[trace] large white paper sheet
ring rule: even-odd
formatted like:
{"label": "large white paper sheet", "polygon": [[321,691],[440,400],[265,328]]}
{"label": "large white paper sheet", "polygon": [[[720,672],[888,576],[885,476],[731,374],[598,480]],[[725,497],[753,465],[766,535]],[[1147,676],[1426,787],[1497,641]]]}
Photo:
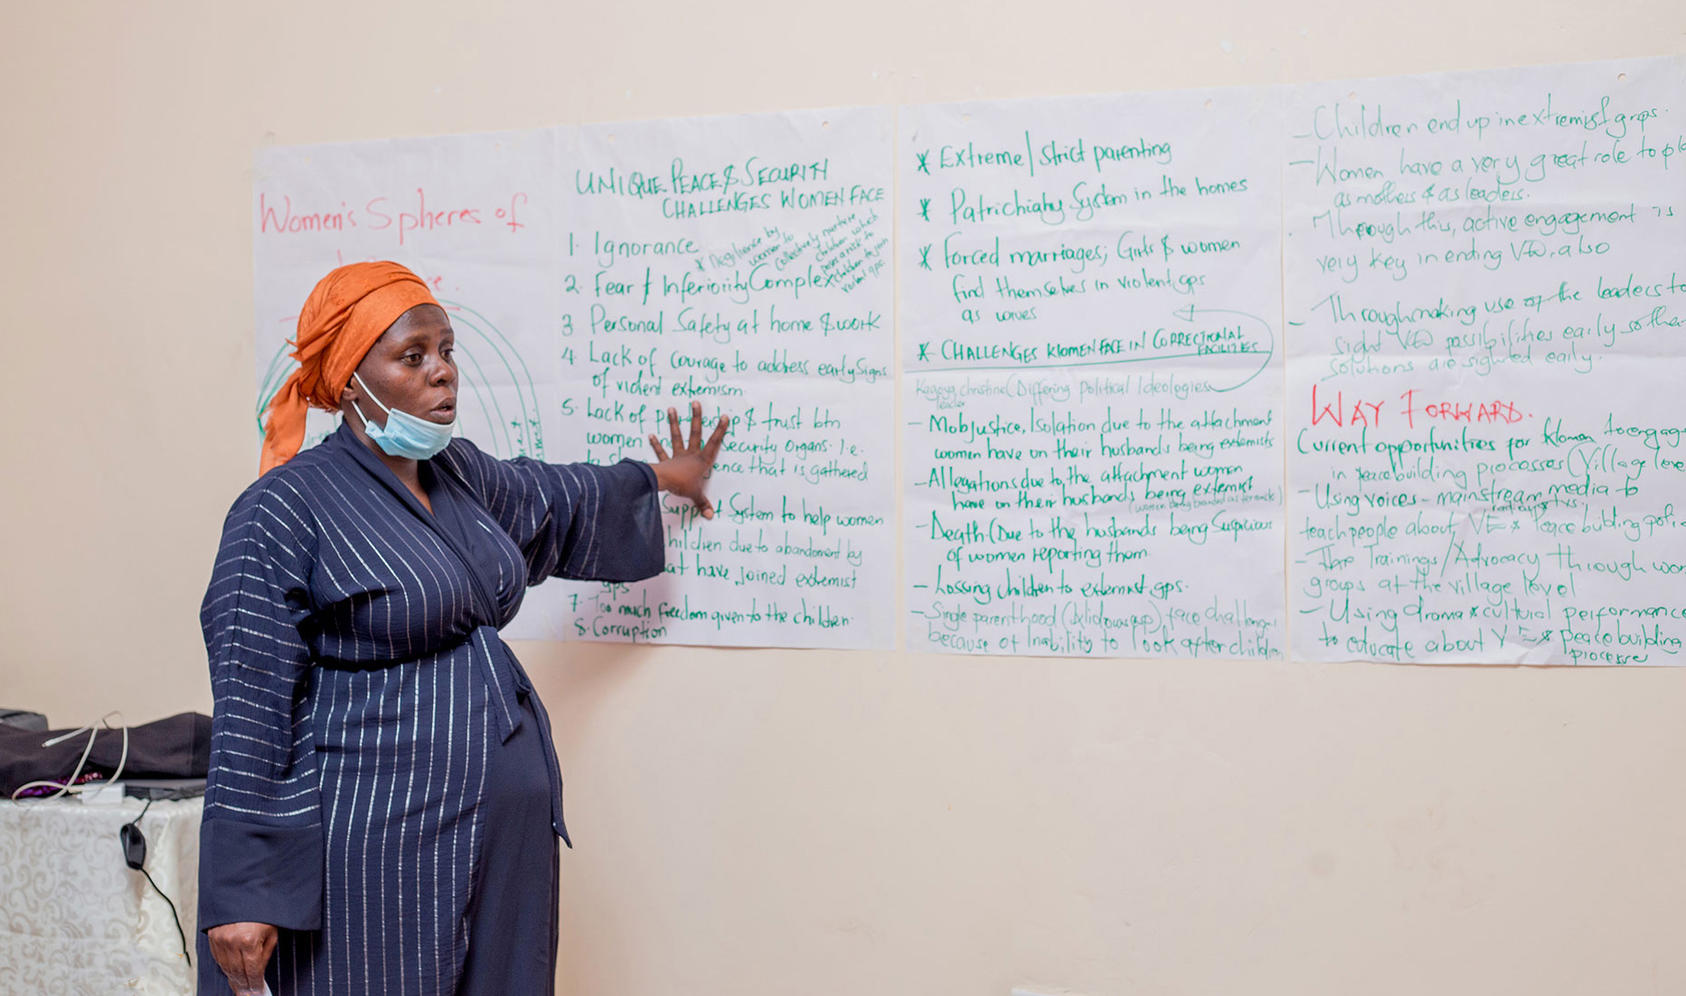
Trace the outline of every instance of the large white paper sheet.
{"label": "large white paper sheet", "polygon": [[1686,409],[1681,404],[1686,341],[1686,60],[1672,58],[1303,85],[1292,92],[1286,182],[1291,589],[1294,652],[1314,659],[1553,664],[1660,664],[1686,661]]}
{"label": "large white paper sheet", "polygon": [[1136,657],[1268,657],[1283,651],[1281,479],[1279,96],[1274,89],[1239,89],[914,107],[901,112],[898,195],[909,648],[945,652]]}
{"label": "large white paper sheet", "polygon": [[564,381],[562,399],[572,458],[600,462],[652,458],[649,433],[668,439],[665,410],[676,406],[688,425],[688,402],[701,400],[710,423],[721,412],[734,420],[710,486],[718,517],[702,522],[686,501],[665,499],[666,574],[639,584],[551,584],[524,611],[513,632],[553,637],[760,646],[887,648],[893,643],[894,543],[891,220],[891,113],[885,109],[855,109],[598,125],[562,130],[561,352]]}
{"label": "large white paper sheet", "polygon": [[[555,134],[547,130],[273,148],[259,153],[254,194],[256,353],[258,388],[253,422],[261,440],[261,412],[296,365],[288,356],[300,308],[315,283],[333,267],[353,261],[388,259],[400,262],[427,280],[452,321],[461,376],[459,418],[463,433],[495,455],[565,458],[553,442],[562,432],[557,410],[556,330],[558,326]],[[313,410],[307,424],[307,447],[331,431],[338,418]]]}

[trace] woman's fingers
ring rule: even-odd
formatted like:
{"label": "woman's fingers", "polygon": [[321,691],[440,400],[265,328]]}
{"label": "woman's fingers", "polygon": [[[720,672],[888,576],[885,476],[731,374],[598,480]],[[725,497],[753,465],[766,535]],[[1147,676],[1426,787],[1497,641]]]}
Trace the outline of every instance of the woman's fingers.
{"label": "woman's fingers", "polygon": [[217,958],[218,964],[223,970],[234,996],[247,996],[250,990],[247,984],[244,960],[238,952],[231,952]]}
{"label": "woman's fingers", "polygon": [[702,407],[699,401],[694,400],[691,402],[690,423],[689,450],[694,453],[700,450],[702,443]]}
{"label": "woman's fingers", "polygon": [[[705,443],[703,438],[702,407],[700,401],[691,401],[690,406],[690,426],[688,443],[684,438],[676,408],[668,408],[668,426],[671,443],[671,453],[655,432],[649,435],[648,440],[659,463],[668,465],[657,469],[659,486],[671,493],[692,499],[703,518],[714,518],[714,507],[704,493],[704,480],[716,462],[731,422],[730,416],[719,416]],[[698,463],[680,459],[695,457]]]}
{"label": "woman's fingers", "polygon": [[680,423],[676,409],[671,407],[667,410],[673,455],[678,457],[684,450],[684,443]]}
{"label": "woman's fingers", "polygon": [[244,982],[244,959],[237,945],[229,940],[230,930],[222,926],[208,930],[208,938],[212,956],[237,991]]}
{"label": "woman's fingers", "polygon": [[277,936],[274,928],[270,927],[252,942],[247,944],[244,952],[245,964],[246,992],[254,996],[261,996],[266,986],[264,972],[276,946]]}
{"label": "woman's fingers", "polygon": [[274,926],[260,923],[236,923],[211,928],[208,934],[212,955],[224,972],[236,996],[260,996],[265,987],[264,972],[278,941],[278,931]]}
{"label": "woman's fingers", "polygon": [[251,942],[237,945],[224,945],[221,951],[214,951],[219,965],[223,969],[235,996],[250,996],[261,993],[263,988],[263,968],[267,959],[260,960],[260,956]]}
{"label": "woman's fingers", "polygon": [[243,951],[244,959],[244,965],[243,996],[262,993],[264,986],[263,971],[268,959],[259,951],[249,946]]}
{"label": "woman's fingers", "polygon": [[703,450],[702,455],[708,466],[712,467],[715,462],[730,423],[729,417],[721,414]]}

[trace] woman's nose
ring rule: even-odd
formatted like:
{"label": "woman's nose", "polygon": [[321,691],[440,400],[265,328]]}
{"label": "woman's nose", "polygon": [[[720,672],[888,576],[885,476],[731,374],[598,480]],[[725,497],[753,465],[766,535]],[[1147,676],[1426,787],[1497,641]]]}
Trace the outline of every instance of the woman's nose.
{"label": "woman's nose", "polygon": [[443,386],[449,384],[454,384],[457,378],[457,372],[453,365],[446,361],[440,359],[435,361],[429,379],[429,383],[436,386]]}

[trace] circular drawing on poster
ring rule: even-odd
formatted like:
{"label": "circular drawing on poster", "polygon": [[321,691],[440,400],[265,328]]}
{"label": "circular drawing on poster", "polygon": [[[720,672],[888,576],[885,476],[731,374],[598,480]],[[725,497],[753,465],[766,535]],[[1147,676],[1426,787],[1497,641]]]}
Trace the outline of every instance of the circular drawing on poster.
{"label": "circular drawing on poster", "polygon": [[[536,387],[524,359],[503,333],[483,315],[459,303],[440,298],[457,334],[455,354],[459,375],[459,435],[466,436],[483,449],[501,458],[520,456],[544,459],[541,409]],[[264,415],[272,398],[298,365],[290,356],[291,344],[283,343],[271,358],[261,378],[254,418],[261,441]],[[313,410],[303,446],[310,447],[334,431],[339,417]]]}

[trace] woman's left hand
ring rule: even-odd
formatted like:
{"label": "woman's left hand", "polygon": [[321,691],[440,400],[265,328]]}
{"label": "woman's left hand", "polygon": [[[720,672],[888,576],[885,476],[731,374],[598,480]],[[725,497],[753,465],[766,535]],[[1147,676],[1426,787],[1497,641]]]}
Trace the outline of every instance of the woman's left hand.
{"label": "woman's left hand", "polygon": [[688,443],[683,437],[677,410],[668,408],[668,419],[671,436],[672,454],[667,453],[657,435],[653,433],[648,438],[659,461],[652,465],[659,489],[692,501],[703,518],[713,518],[715,509],[705,493],[705,482],[713,467],[730,422],[728,415],[720,415],[706,443],[702,442],[702,411],[700,402],[692,401]]}

